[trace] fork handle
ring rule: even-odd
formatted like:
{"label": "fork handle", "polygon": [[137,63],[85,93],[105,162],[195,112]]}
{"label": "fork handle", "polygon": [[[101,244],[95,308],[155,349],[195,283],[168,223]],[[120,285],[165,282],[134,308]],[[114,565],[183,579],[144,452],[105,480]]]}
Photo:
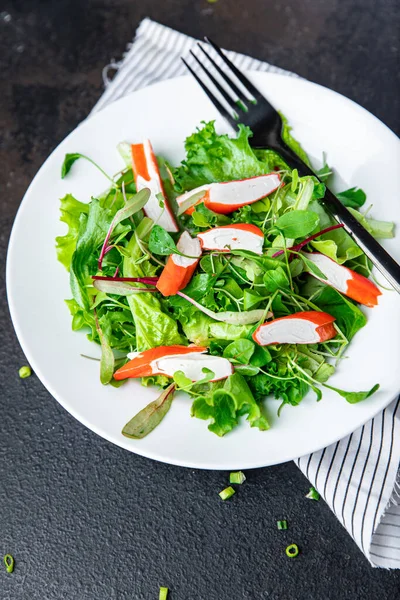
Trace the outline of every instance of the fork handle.
{"label": "fork handle", "polygon": [[[343,224],[346,231],[364,252],[374,265],[400,295],[400,266],[390,255],[347,209],[333,193],[327,187],[325,197],[320,200],[329,213],[340,223]],[[318,179],[317,175],[285,144],[279,140],[279,143],[273,149],[278,152],[291,168],[296,168],[301,176],[311,175]]]}

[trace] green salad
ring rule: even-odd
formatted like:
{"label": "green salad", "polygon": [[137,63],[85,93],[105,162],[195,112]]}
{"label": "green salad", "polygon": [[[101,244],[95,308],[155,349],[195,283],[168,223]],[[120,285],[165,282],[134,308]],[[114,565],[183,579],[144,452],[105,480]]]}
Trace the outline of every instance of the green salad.
{"label": "green salad", "polygon": [[[213,122],[208,122],[185,140],[186,157],[179,166],[172,166],[165,157],[153,156],[150,144],[119,145],[122,169],[115,177],[102,172],[110,181],[109,189],[86,204],[69,194],[61,199],[61,220],[69,227],[66,235],[56,238],[57,258],[69,272],[72,299],[65,300],[72,317],[72,330],[85,330],[90,340],[101,345],[100,382],[118,387],[132,378],[140,378],[143,386],[154,386],[154,401],[130,420],[121,432],[128,437],[141,438],[151,432],[173,405],[174,394],[181,389],[191,397],[191,416],[205,420],[210,431],[221,437],[235,428],[243,417],[252,428],[269,429],[265,408],[271,396],[281,400],[279,411],[287,405],[297,406],[311,389],[319,402],[325,387],[335,391],[347,401],[356,404],[377,391],[378,384],[368,391],[344,391],[327,383],[354,336],[368,321],[359,304],[374,307],[381,292],[370,277],[371,265],[362,251],[323,208],[325,185],[332,173],[326,163],[318,172],[318,177],[301,177],[272,150],[255,150],[250,147],[251,130],[241,125],[236,138],[217,134]],[[372,219],[359,209],[366,203],[366,194],[357,187],[338,193],[338,198],[376,238],[393,237],[393,224]],[[61,177],[73,177],[73,163],[80,158],[89,160],[88,170],[98,166],[89,158],[78,153],[65,155]],[[285,124],[284,139],[309,164],[308,157]]]}

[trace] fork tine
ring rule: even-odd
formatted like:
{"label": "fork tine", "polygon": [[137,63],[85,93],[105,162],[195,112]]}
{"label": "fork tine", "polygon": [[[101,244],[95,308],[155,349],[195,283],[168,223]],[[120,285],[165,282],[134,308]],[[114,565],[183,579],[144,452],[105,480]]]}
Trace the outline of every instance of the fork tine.
{"label": "fork tine", "polygon": [[238,98],[244,103],[250,101],[243,93],[235,83],[229,76],[228,74],[224,72],[221,68],[210,55],[203,47],[199,42],[197,45],[212,64],[217,71],[220,75],[230,87]]}
{"label": "fork tine", "polygon": [[190,52],[200,67],[206,74],[221,94],[230,107],[233,109],[236,115],[236,109],[238,106],[234,100],[221,84],[218,81],[213,75],[212,73],[208,71],[206,67],[202,64],[196,54],[191,50]]}
{"label": "fork tine", "polygon": [[205,41],[211,45],[211,46],[223,60],[228,67],[229,67],[239,80],[250,93],[257,99],[264,98],[261,94],[253,84],[243,74],[231,61],[213,41],[205,35]]}
{"label": "fork tine", "polygon": [[182,56],[181,59],[187,68],[196,80],[218,111],[231,125],[235,130],[237,127],[237,122],[235,119],[226,109],[214,95],[207,87],[190,66]]}

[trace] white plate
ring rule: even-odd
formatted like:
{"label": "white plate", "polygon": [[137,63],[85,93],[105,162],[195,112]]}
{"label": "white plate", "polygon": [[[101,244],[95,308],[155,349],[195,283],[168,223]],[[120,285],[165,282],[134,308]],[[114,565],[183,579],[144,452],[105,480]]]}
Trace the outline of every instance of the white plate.
{"label": "white plate", "polygon": [[[285,407],[280,418],[275,415],[280,401],[269,399],[266,404],[272,427],[268,432],[260,432],[244,423],[222,439],[210,433],[205,422],[190,417],[190,400],[184,395],[176,398],[169,413],[159,427],[145,439],[136,441],[121,436],[121,428],[134,414],[158,394],[156,389],[147,389],[134,380],[119,389],[99,384],[98,363],[81,358],[80,354],[99,355],[98,347],[87,340],[84,334],[72,332],[70,315],[63,299],[71,297],[67,272],[56,260],[54,237],[65,232],[65,226],[59,222],[59,198],[70,192],[84,202],[107,186],[106,180],[85,161],[78,161],[67,178],[61,181],[60,168],[66,152],[80,152],[90,156],[112,174],[123,167],[115,145],[124,140],[133,142],[149,136],[157,152],[176,164],[184,157],[184,139],[204,120],[217,119],[219,130],[225,130],[225,126],[212,106],[192,79],[184,77],[158,84],[125,97],[85,121],[62,142],[43,165],[28,190],[15,220],[10,242],[7,265],[7,288],[12,319],[21,345],[36,374],[52,395],[79,421],[108,440],[135,453],[176,465],[212,469],[250,468],[280,463],[319,449],[347,435],[388,405],[400,388],[400,302],[397,293],[384,291],[377,308],[367,311],[369,322],[357,335],[330,384],[349,390],[366,390],[379,381],[382,389],[371,398],[357,405],[350,405],[335,393],[325,390],[323,400],[317,404],[312,393],[297,407]],[[265,73],[252,73],[251,78],[277,108],[287,115],[294,128],[293,132],[311,156],[320,157],[323,150],[348,186],[361,185],[368,193],[368,202],[374,204],[373,214],[381,219],[398,220],[400,145],[395,135],[377,119],[353,102],[327,89],[300,79]],[[384,244],[396,258],[400,258],[399,239]]]}

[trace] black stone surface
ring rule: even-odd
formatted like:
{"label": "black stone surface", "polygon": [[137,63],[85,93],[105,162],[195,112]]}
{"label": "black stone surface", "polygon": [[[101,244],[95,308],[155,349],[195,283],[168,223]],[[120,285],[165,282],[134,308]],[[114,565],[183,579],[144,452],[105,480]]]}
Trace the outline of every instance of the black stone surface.
{"label": "black stone surface", "polygon": [[[8,237],[17,208],[30,181],[51,150],[83,119],[102,92],[101,70],[111,57],[119,58],[142,17],[149,16],[194,36],[211,35],[222,45],[270,61],[345,94],[374,113],[398,133],[400,129],[399,88],[399,7],[396,0],[285,0],[219,0],[215,5],[202,0],[13,0],[2,0],[0,7],[0,119],[1,259],[0,430],[0,554],[13,553],[17,564],[12,576],[0,567],[0,600],[157,600],[159,585],[171,587],[170,600],[294,600],[399,598],[400,572],[373,570],[325,504],[304,500],[309,484],[293,463],[247,472],[248,479],[234,498],[224,504],[217,494],[227,483],[227,473],[196,471],[159,464],[116,448],[81,426],[54,401],[35,376],[20,381],[17,370],[25,361],[9,319],[5,296],[4,269]],[[301,555],[295,560],[285,558],[284,547],[294,541],[301,547]],[[275,520],[286,517],[291,525],[287,532],[278,532]]]}

